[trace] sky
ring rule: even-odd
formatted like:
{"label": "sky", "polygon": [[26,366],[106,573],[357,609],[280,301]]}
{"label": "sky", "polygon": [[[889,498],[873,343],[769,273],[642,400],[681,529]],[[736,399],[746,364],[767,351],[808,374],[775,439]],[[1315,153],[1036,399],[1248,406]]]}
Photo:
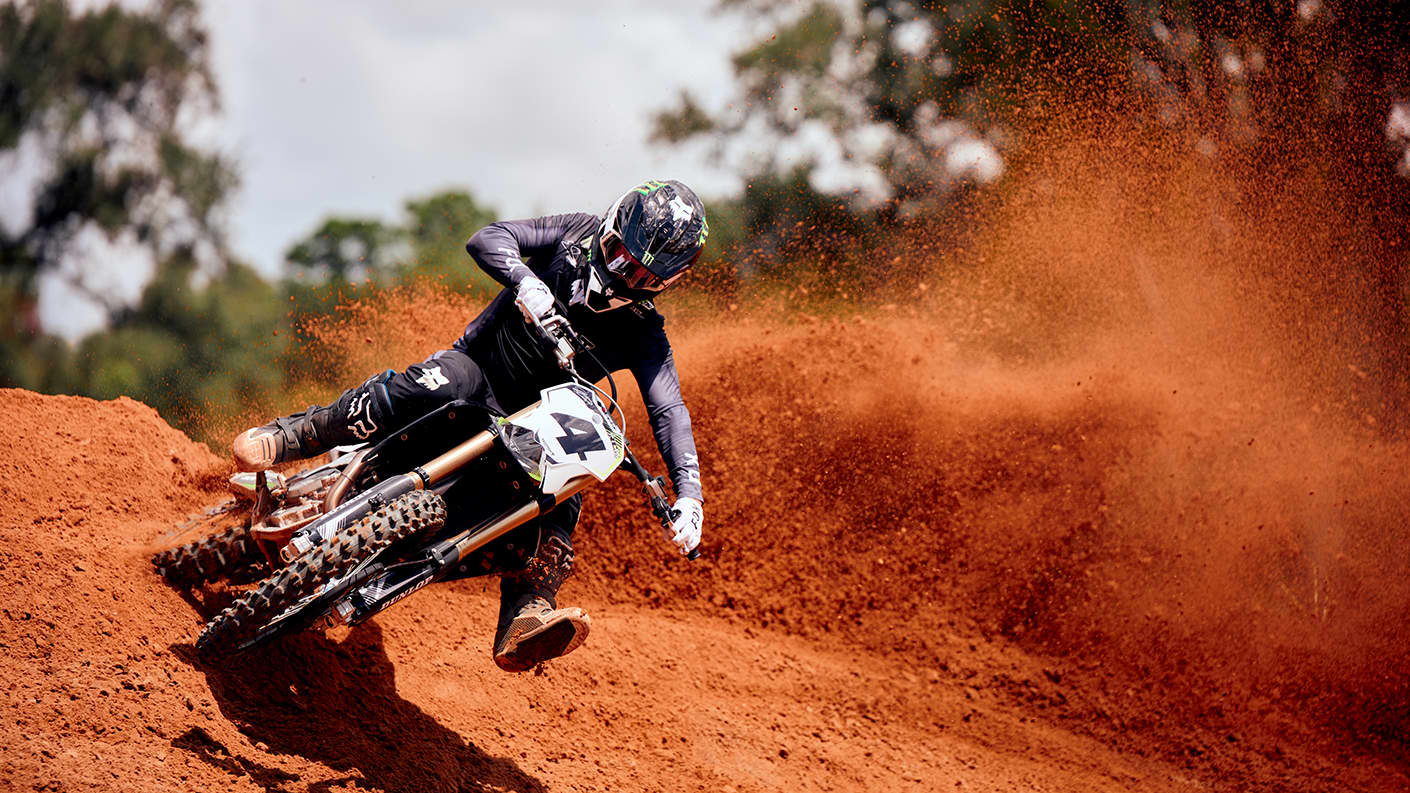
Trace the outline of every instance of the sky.
{"label": "sky", "polygon": [[[405,201],[449,188],[463,188],[507,218],[566,211],[603,212],[620,193],[646,178],[680,178],[706,196],[732,194],[741,186],[732,172],[707,158],[702,146],[678,150],[646,143],[652,112],[673,106],[681,88],[688,87],[709,107],[721,106],[734,88],[729,56],[755,35],[744,18],[714,12],[715,0],[593,0],[544,0],[515,3],[450,2],[446,0],[208,0],[203,11],[211,37],[211,61],[223,104],[220,117],[201,125],[200,136],[235,158],[242,185],[229,205],[230,240],[236,255],[270,277],[280,275],[284,251],[334,213],[398,221]],[[39,315],[46,326],[71,340],[101,326],[102,314],[53,276],[42,285]],[[86,256],[97,287],[134,300],[151,267],[94,236]]]}

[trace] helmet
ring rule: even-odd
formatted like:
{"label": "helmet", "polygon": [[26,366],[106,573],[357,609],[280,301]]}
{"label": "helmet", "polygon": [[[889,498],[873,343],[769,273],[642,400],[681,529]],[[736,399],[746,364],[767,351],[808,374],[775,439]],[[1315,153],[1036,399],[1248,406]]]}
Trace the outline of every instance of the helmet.
{"label": "helmet", "polygon": [[596,235],[588,283],[588,307],[595,311],[603,311],[652,298],[680,279],[701,255],[708,231],[703,203],[689,187],[676,180],[658,181],[652,180],[632,189],[619,198],[608,211]]}

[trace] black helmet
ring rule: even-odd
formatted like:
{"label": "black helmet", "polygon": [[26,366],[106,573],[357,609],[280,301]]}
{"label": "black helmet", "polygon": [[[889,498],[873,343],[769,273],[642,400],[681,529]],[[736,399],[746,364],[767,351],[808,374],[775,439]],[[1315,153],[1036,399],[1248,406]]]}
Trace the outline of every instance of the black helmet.
{"label": "black helmet", "polygon": [[703,204],[689,187],[676,180],[658,181],[653,180],[636,187],[619,198],[608,211],[598,232],[588,286],[588,306],[596,311],[603,311],[654,297],[679,279],[699,258],[709,232]]}

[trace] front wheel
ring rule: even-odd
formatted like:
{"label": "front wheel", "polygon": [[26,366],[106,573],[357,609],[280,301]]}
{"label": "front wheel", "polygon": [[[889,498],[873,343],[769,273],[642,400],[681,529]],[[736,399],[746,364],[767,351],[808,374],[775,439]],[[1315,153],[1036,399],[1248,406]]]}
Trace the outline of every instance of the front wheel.
{"label": "front wheel", "polygon": [[341,530],[330,539],[262,582],[211,620],[196,640],[196,649],[203,657],[212,658],[245,650],[278,634],[283,622],[297,622],[290,617],[280,618],[323,585],[341,578],[393,543],[424,531],[436,531],[444,525],[446,518],[445,504],[437,493],[425,491],[415,491],[404,495]]}

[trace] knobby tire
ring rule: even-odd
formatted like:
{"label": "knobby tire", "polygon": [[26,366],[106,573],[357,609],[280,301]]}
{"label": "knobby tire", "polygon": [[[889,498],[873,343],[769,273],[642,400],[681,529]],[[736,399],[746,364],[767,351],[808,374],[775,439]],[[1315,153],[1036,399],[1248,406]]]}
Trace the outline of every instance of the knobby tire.
{"label": "knobby tire", "polygon": [[264,560],[255,540],[250,536],[247,523],[240,523],[205,538],[159,552],[152,557],[152,563],[163,577],[173,585],[190,588],[194,588],[223,577],[230,577]]}
{"label": "knobby tire", "polygon": [[211,620],[197,639],[196,649],[203,657],[212,658],[237,652],[253,645],[270,622],[321,586],[341,577],[393,543],[424,531],[434,531],[444,526],[446,515],[444,501],[435,492],[415,491],[404,495],[341,530],[331,538],[262,582]]}

